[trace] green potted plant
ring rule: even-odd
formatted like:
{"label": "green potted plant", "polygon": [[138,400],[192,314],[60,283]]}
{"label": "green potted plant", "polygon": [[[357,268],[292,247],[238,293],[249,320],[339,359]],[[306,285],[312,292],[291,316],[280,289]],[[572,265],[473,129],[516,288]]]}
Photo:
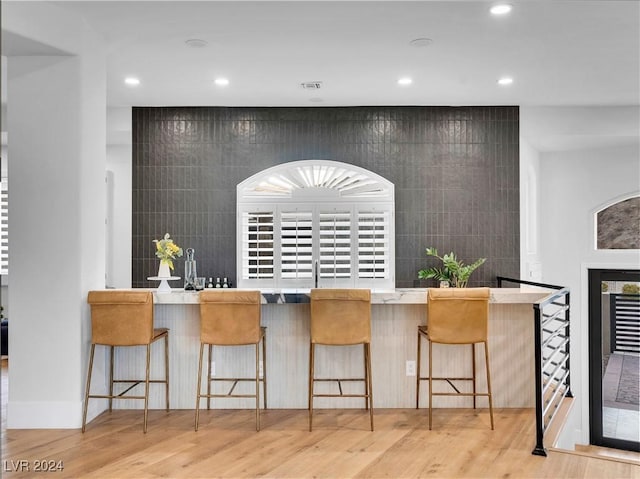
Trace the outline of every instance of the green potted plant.
{"label": "green potted plant", "polygon": [[442,256],[439,255],[436,248],[427,248],[426,251],[427,256],[431,256],[442,260],[442,267],[432,267],[420,270],[418,273],[418,279],[434,279],[440,281],[447,281],[451,287],[460,288],[466,287],[467,283],[472,272],[474,271],[486,261],[486,258],[481,258],[466,266],[462,261],[457,259],[455,253],[451,252]]}

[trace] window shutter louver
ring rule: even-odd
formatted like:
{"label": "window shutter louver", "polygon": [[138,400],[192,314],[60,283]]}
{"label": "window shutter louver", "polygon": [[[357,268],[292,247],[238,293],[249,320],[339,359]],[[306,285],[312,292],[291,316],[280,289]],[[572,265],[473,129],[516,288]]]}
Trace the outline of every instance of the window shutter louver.
{"label": "window shutter louver", "polygon": [[0,181],[0,274],[8,274],[8,261],[9,257],[8,244],[8,180],[5,178]]}
{"label": "window shutter louver", "polygon": [[319,256],[320,269],[319,272],[320,278],[350,278],[352,274],[351,261],[351,211],[333,212],[325,213],[321,212],[319,216],[319,241],[320,245]]}
{"label": "window shutter louver", "polygon": [[296,212],[283,212],[280,217],[281,225],[281,275],[283,279],[312,279],[313,271],[313,220],[311,212]]}
{"label": "window shutter louver", "polygon": [[389,240],[389,213],[385,211],[381,212],[370,212],[360,211],[358,214],[358,276],[361,278],[387,278],[389,273],[389,261],[390,257]]}
{"label": "window shutter louver", "polygon": [[265,279],[274,278],[274,216],[273,212],[243,212],[242,219],[242,229],[243,233],[242,244],[242,270],[241,275],[243,279]]}

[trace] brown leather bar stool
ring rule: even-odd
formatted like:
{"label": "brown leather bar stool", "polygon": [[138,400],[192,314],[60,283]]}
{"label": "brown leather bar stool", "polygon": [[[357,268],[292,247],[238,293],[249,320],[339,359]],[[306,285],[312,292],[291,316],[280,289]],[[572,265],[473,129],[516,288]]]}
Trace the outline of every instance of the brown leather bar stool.
{"label": "brown leather bar stool", "polygon": [[[432,407],[433,396],[473,396],[473,408],[476,409],[476,396],[487,396],[489,404],[491,429],[494,429],[488,346],[488,306],[490,294],[489,288],[445,288],[441,289],[429,289],[427,300],[427,325],[418,327],[416,408],[419,408],[420,381],[429,380],[429,429],[432,429]],[[433,377],[432,343],[447,344],[472,344],[472,377]],[[475,348],[476,343],[483,343],[485,352],[487,393],[479,393],[476,389],[476,371]],[[428,341],[429,347],[429,377],[421,377],[420,373],[421,353],[421,337],[425,337]],[[455,392],[433,392],[433,384],[434,380],[445,381],[453,388]],[[473,392],[469,393],[462,392],[454,385],[453,381],[472,381]]]}
{"label": "brown leather bar stool", "polygon": [[[89,291],[88,302],[91,308],[92,340],[84,403],[82,431],[85,432],[88,403],[90,398],[109,398],[109,411],[112,411],[112,399],[137,399],[144,400],[144,415],[143,432],[147,432],[148,403],[150,383],[165,383],[166,412],[169,410],[169,373],[168,328],[153,328],[154,316],[153,294],[149,291],[109,290],[105,291]],[[146,346],[146,371],[144,379],[114,379],[114,347]],[[110,350],[109,383],[109,395],[90,395],[90,387],[95,349],[96,345],[108,346]],[[165,340],[165,379],[150,380],[150,345],[161,338]],[[145,384],[144,395],[126,395],[130,390],[141,383]],[[120,394],[114,394],[114,383],[133,383]]]}
{"label": "brown leather bar stool", "polygon": [[[256,420],[256,430],[260,431],[260,380],[263,384],[264,402],[264,408],[267,409],[267,393],[266,328],[261,326],[261,291],[226,290],[200,291],[200,351],[198,371],[196,408],[195,419],[195,430],[198,430],[200,403],[201,398],[207,398],[207,409],[210,409],[210,398],[255,398]],[[251,378],[236,377],[228,378],[211,377],[211,361],[214,346],[234,346],[255,345],[255,377]],[[232,394],[238,382],[242,381],[250,381],[255,382],[255,394]],[[211,394],[211,383],[219,381],[232,382],[231,388],[227,394]],[[207,394],[202,394],[202,367],[205,344],[208,348]],[[260,342],[262,346],[263,378],[259,376]]]}
{"label": "brown leather bar stool", "polygon": [[[371,366],[371,294],[369,289],[311,289],[310,359],[309,366],[309,431],[312,431],[313,409],[313,398],[318,397],[365,397],[365,408],[369,410],[370,416],[370,427],[373,432],[373,408]],[[315,348],[316,344],[334,346],[342,346],[364,344],[364,377],[340,379],[334,378],[315,378]],[[317,381],[337,381],[340,394],[315,394],[313,384]],[[341,382],[346,381],[363,381],[365,388],[364,394],[343,394]]]}

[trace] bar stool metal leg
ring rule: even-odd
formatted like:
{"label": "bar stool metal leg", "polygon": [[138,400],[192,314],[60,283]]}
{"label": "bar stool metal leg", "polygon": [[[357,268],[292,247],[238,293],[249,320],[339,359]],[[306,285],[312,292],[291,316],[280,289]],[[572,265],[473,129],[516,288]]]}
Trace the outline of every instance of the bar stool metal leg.
{"label": "bar stool metal leg", "polygon": [[86,428],[86,422],[88,406],[91,380],[93,364],[95,348],[95,344],[92,344],[91,346],[89,366],[88,368],[87,379],[83,412],[82,432],[84,433]]}
{"label": "bar stool metal leg", "polygon": [[143,432],[146,433],[147,431],[148,408],[149,388],[150,364],[150,344],[146,346],[146,364],[145,387],[144,410],[144,417]]}
{"label": "bar stool metal leg", "polygon": [[169,382],[169,343],[168,334],[164,337],[165,345],[165,379],[166,381],[165,386],[166,393],[165,391],[166,401],[166,412],[169,412],[170,407],[169,396],[169,389],[170,391]]}
{"label": "bar stool metal leg", "polygon": [[432,362],[432,342],[428,339],[429,351],[429,407],[429,430],[433,429],[432,428],[432,411],[433,407],[432,402],[432,383],[433,379]]}
{"label": "bar stool metal leg", "polygon": [[204,345],[205,344],[201,343],[200,348],[199,363],[198,367],[197,388],[196,402],[195,423],[195,431],[198,431],[199,414],[200,406],[201,393],[202,371],[202,363],[204,351]]}
{"label": "bar stool metal leg", "polygon": [[208,346],[208,353],[207,376],[207,409],[210,410],[211,391],[212,363],[213,346],[210,343]]}
{"label": "bar stool metal leg", "polygon": [[489,362],[489,357],[488,346],[487,342],[484,342],[486,371],[487,381],[487,386],[488,396],[490,415],[491,429],[494,430],[493,406],[492,405],[492,395],[490,375]]}
{"label": "bar stool metal leg", "polygon": [[473,408],[476,409],[476,397],[477,399],[476,392],[477,392],[476,387],[476,352],[475,343],[471,343],[472,351],[472,375],[473,379],[472,383],[473,391]]}
{"label": "bar stool metal leg", "polygon": [[263,399],[264,409],[267,409],[267,371],[266,348],[266,332],[262,338],[262,351],[263,373]]}
{"label": "bar stool metal leg", "polygon": [[113,393],[114,375],[114,361],[115,347],[111,345],[109,349],[110,351],[110,358],[109,391],[109,412],[112,412]]}
{"label": "bar stool metal leg", "polygon": [[310,348],[309,371],[309,407],[308,405],[309,413],[309,431],[312,432],[313,408],[314,386],[314,356],[315,344],[310,342]]}
{"label": "bar stool metal leg", "polygon": [[260,356],[259,351],[260,347],[259,343],[256,343],[255,348],[255,381],[256,395],[255,399],[256,403],[256,431],[260,431],[260,387],[259,368]]}
{"label": "bar stool metal leg", "polygon": [[366,359],[366,366],[367,370],[366,379],[366,384],[368,396],[368,407],[370,415],[370,423],[371,431],[375,430],[374,429],[373,408],[373,400],[372,377],[371,356],[370,343],[365,343],[364,347]]}
{"label": "bar stool metal leg", "polygon": [[416,378],[416,409],[420,408],[419,407],[420,383],[421,379],[421,334],[418,330],[417,341],[417,355]]}
{"label": "bar stool metal leg", "polygon": [[367,348],[367,344],[363,342],[363,348],[364,370],[364,375],[365,397],[363,398],[365,401],[365,410],[369,410],[369,370],[368,363]]}

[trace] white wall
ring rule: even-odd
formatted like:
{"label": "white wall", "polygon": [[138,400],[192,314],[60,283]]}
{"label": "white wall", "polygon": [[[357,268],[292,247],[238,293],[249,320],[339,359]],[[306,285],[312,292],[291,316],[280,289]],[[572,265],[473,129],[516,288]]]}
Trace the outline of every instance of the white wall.
{"label": "white wall", "polygon": [[640,268],[640,254],[639,250],[617,251],[596,251],[594,243],[594,213],[604,205],[627,194],[640,191],[640,148],[637,143],[632,145],[540,154],[540,252],[543,282],[571,287],[572,324],[571,329],[572,385],[577,406],[569,424],[564,431],[562,441],[564,447],[572,447],[574,443],[589,444],[589,414],[587,272],[588,268]]}
{"label": "white wall", "polygon": [[[9,302],[8,293],[9,275],[2,275],[0,289],[0,303],[4,308],[3,313],[5,318],[9,318]],[[0,158],[2,159],[1,163],[1,174],[2,178],[6,178],[8,171],[8,149],[6,143],[5,145],[7,135],[3,129],[2,138],[2,144],[0,144]],[[4,84],[6,81],[6,73],[3,69],[6,69],[6,57],[3,57],[2,65],[3,71],[1,80]],[[2,119],[2,128],[5,128],[6,119]],[[1,114],[6,116],[6,111]]]}
{"label": "white wall", "polygon": [[637,144],[640,127],[640,110],[638,106],[604,106],[529,106],[520,108],[520,132],[529,140],[535,149],[542,152],[596,149],[606,147]]}
{"label": "white wall", "polygon": [[75,428],[81,425],[83,395],[90,338],[90,319],[86,298],[88,290],[104,287],[105,242],[104,227],[105,198],[104,194],[106,93],[106,58],[98,37],[85,30],[82,22],[47,2],[12,2],[3,5],[3,29],[28,38],[35,38],[48,44],[58,41],[70,48],[70,54],[44,52],[27,54],[14,44],[15,51],[6,51],[8,76],[7,128],[10,139],[9,151],[12,161],[9,178],[11,196],[9,218],[9,241],[11,245],[11,285],[9,292],[11,311],[9,380],[10,384],[7,420],[7,428]]}
{"label": "white wall", "polygon": [[[8,157],[6,123],[6,106],[7,60],[6,56],[1,56],[0,59],[0,143],[0,156],[1,160],[0,169],[0,174],[3,179],[8,175]],[[9,279],[8,275],[2,275],[0,290],[0,300],[4,309],[3,313],[5,318],[9,318],[8,291],[8,285]]]}
{"label": "white wall", "polygon": [[539,190],[540,163],[539,153],[525,138],[520,137],[520,208],[521,218],[520,241],[520,269],[521,279],[529,281],[540,282],[542,278],[540,257]]}
{"label": "white wall", "polygon": [[112,204],[107,207],[112,213],[107,229],[107,279],[106,283],[107,287],[126,288],[131,288],[132,224],[132,171],[131,108],[126,106],[121,108],[108,108],[107,113],[107,170],[111,173],[110,177],[112,181]]}

